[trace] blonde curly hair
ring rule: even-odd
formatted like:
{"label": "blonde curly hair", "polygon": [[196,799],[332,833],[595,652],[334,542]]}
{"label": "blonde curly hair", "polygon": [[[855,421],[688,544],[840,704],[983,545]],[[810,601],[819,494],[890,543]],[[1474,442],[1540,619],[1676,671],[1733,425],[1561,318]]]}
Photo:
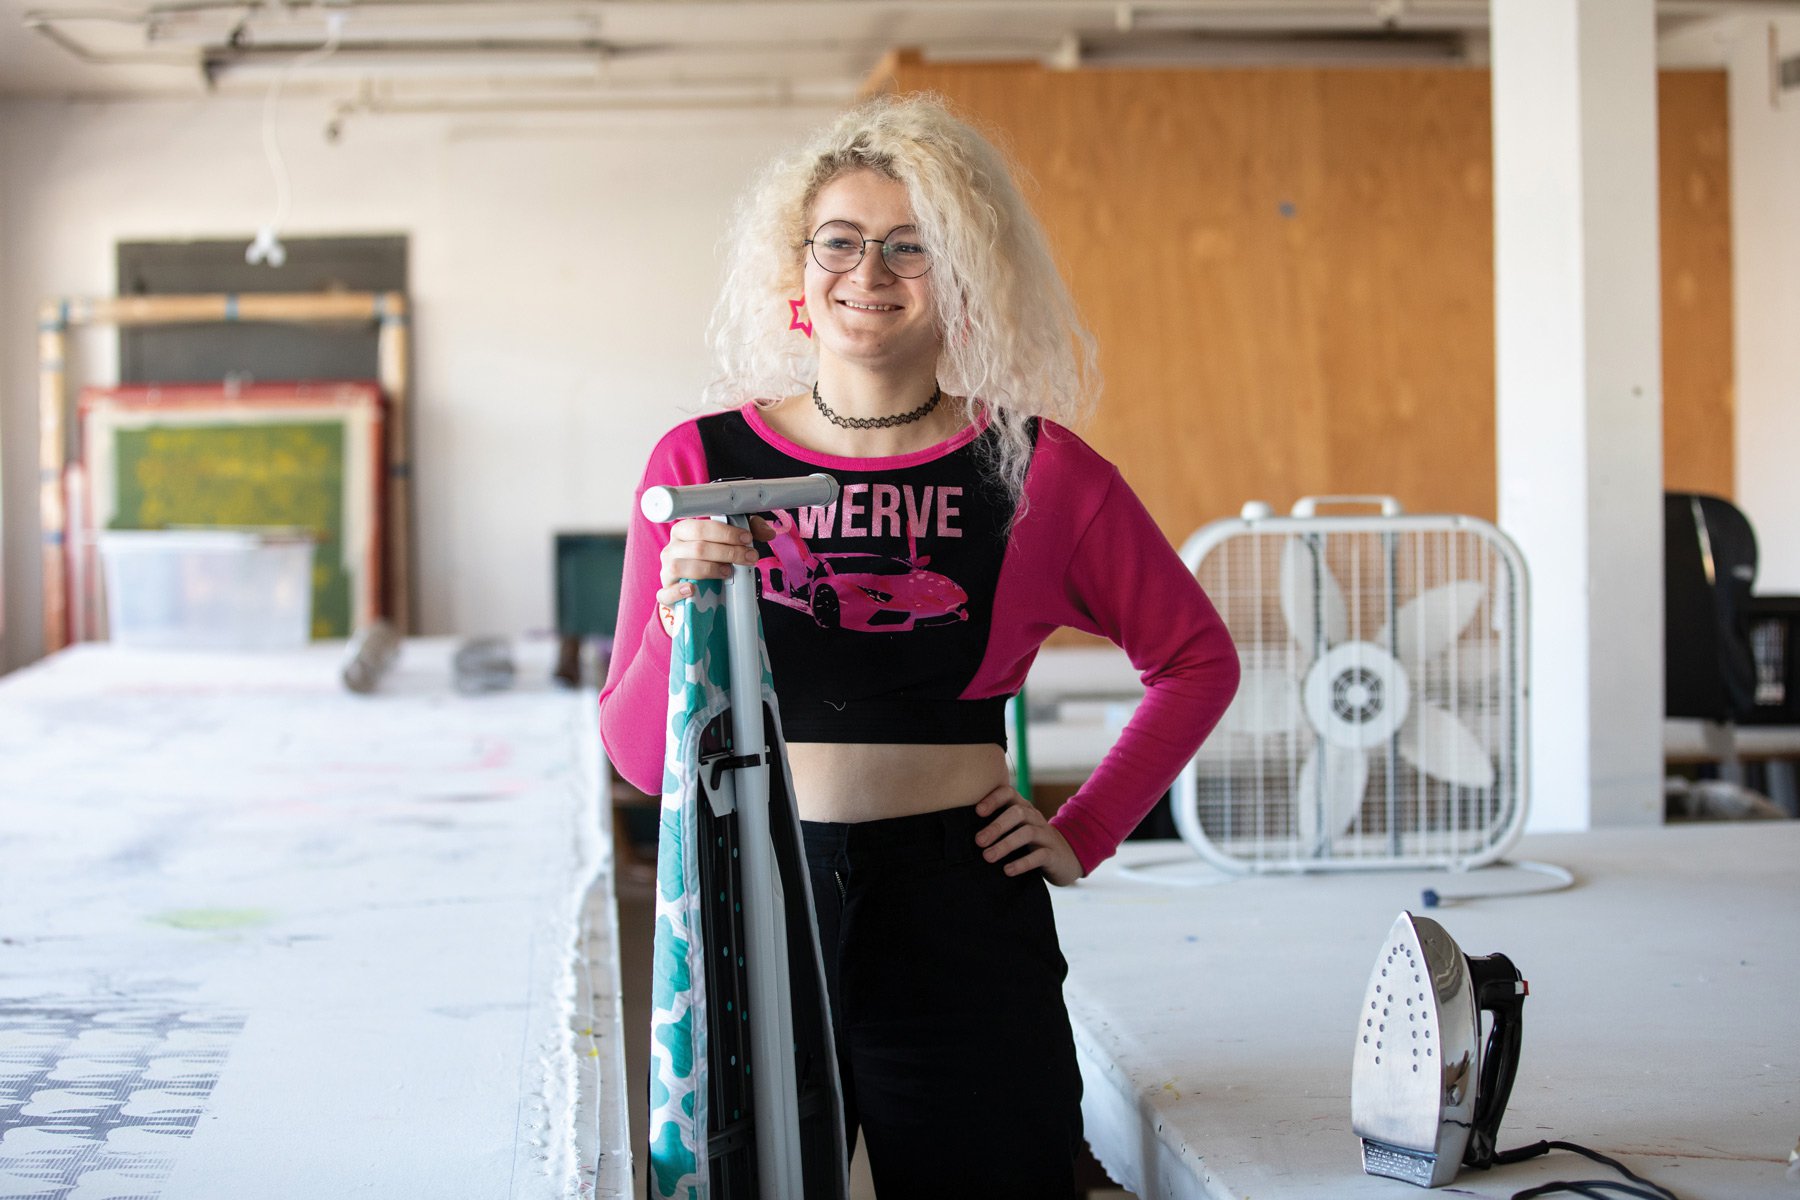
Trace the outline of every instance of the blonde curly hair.
{"label": "blonde curly hair", "polygon": [[811,387],[818,374],[814,341],[789,330],[789,299],[800,295],[813,201],[821,188],[843,172],[870,168],[904,185],[922,238],[934,255],[929,280],[944,343],[937,372],[940,385],[984,414],[999,435],[993,473],[1017,499],[1031,455],[1026,423],[1034,416],[1076,425],[1099,390],[1093,343],[1054,262],[1047,239],[1013,179],[1007,160],[990,141],[931,94],[877,97],[851,108],[763,171],[739,205],[727,243],[727,272],[710,331],[721,375],[707,390],[715,402],[768,404]]}

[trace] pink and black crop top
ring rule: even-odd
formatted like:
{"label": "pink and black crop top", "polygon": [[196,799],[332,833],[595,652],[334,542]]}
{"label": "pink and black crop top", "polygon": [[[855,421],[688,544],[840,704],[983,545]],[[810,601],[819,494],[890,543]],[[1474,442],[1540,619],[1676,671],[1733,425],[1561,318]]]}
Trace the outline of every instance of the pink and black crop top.
{"label": "pink and black crop top", "polygon": [[[783,439],[750,406],[691,419],[666,435],[652,453],[638,496],[649,486],[830,472],[841,485],[833,507],[766,514],[778,531],[757,565],[764,636],[788,741],[934,744],[1004,742],[1003,703],[1020,688],[1041,641],[1062,625],[1105,636],[1123,648],[1142,675],[1146,696],[1098,770],[1052,818],[1087,871],[1109,856],[1173,780],[1223,713],[1239,678],[1236,651],[1210,602],[1116,470],[1065,428],[1041,423],[1025,485],[1026,509],[1015,525],[1011,500],[988,469],[992,435],[973,427],[936,446],[898,457],[848,458],[818,453]],[[661,790],[669,646],[653,602],[669,528],[646,521],[633,504],[616,644],[601,701],[602,735],[612,760],[626,778],[649,793]]]}

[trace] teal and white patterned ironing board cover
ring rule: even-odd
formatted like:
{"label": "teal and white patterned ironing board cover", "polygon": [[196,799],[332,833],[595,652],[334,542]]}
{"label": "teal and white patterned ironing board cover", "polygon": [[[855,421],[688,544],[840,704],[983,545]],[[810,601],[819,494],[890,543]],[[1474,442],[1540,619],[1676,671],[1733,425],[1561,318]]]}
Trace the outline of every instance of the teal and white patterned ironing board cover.
{"label": "teal and white patterned ironing board cover", "polygon": [[[709,724],[730,710],[730,669],[724,589],[718,581],[701,581],[680,608],[671,652],[670,691],[659,839],[653,963],[648,1193],[657,1200],[734,1200],[755,1195],[756,1187],[715,1189],[707,1142],[720,1123],[738,1115],[710,1113],[708,975],[718,951],[704,944],[701,870],[702,826],[711,816],[701,779],[701,736]],[[835,1058],[828,1026],[813,1048],[824,1068],[831,1101],[824,1117],[830,1136],[808,1138],[806,1197],[848,1197],[848,1177]],[[800,978],[818,981],[817,1005],[823,1010],[823,981],[806,872],[802,869],[782,875],[789,899],[789,960],[811,966]],[[767,717],[777,725],[773,749],[782,767],[771,774],[770,823],[788,822],[796,848],[800,845],[798,821],[786,791],[785,744],[779,736],[776,701],[759,619],[757,649],[762,662],[762,699]],[[802,921],[795,920],[795,893],[805,898]],[[807,1036],[797,1025],[797,1041]]]}

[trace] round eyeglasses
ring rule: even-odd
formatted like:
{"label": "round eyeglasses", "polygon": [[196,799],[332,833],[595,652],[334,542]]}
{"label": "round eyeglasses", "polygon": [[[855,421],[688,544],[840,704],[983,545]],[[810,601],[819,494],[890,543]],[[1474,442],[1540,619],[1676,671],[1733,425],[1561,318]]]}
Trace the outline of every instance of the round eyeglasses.
{"label": "round eyeglasses", "polygon": [[933,264],[931,254],[920,241],[916,227],[911,225],[896,227],[881,239],[865,238],[860,228],[850,222],[838,220],[822,224],[804,244],[810,246],[814,261],[824,270],[837,274],[848,273],[861,262],[869,244],[879,245],[887,269],[898,278],[916,278],[928,272]]}

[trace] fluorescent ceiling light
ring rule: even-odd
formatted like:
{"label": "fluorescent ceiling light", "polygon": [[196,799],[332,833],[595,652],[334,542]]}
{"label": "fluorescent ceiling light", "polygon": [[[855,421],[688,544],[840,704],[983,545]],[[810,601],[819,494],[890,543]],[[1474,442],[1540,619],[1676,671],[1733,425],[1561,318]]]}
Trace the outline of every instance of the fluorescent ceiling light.
{"label": "fluorescent ceiling light", "polygon": [[601,25],[597,12],[574,10],[568,5],[421,5],[366,5],[265,9],[242,6],[221,9],[152,11],[144,20],[145,39],[149,44],[213,47],[232,45],[302,48],[322,44],[331,18],[341,19],[345,46],[366,42],[429,42],[452,45],[488,41],[579,42],[597,37]]}
{"label": "fluorescent ceiling light", "polygon": [[202,66],[210,80],[238,82],[267,81],[288,73],[291,81],[357,79],[377,76],[398,79],[552,79],[593,82],[602,77],[603,55],[568,51],[523,54],[489,51],[460,53],[453,50],[422,51],[403,54],[360,52],[354,47],[341,47],[332,57],[294,69],[295,55],[280,53],[254,56],[208,57]]}
{"label": "fluorescent ceiling light", "polygon": [[1489,22],[1489,0],[1371,0],[1358,4],[1272,0],[1215,0],[1211,3],[1125,4],[1118,6],[1115,26],[1122,31],[1254,31],[1272,33],[1307,30],[1326,35],[1326,31],[1486,29]]}
{"label": "fluorescent ceiling light", "polygon": [[1114,66],[1172,67],[1347,66],[1443,65],[1467,62],[1467,50],[1460,34],[1437,34],[1256,37],[1215,34],[1152,38],[1111,36],[1069,39],[1046,64],[1059,69]]}

